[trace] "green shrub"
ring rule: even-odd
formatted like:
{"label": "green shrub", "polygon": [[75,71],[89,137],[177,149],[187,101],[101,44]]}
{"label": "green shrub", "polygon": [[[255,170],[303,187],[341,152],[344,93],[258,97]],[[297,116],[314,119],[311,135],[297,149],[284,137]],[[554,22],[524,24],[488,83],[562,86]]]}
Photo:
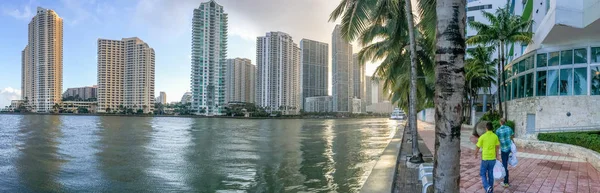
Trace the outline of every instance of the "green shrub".
{"label": "green shrub", "polygon": [[498,111],[489,111],[485,113],[481,118],[482,121],[491,121],[493,122],[495,120],[500,120],[501,116]]}
{"label": "green shrub", "polygon": [[538,134],[538,140],[545,141],[561,143],[569,144],[583,147],[600,153],[600,136],[598,132],[566,132],[564,133],[542,133]]}

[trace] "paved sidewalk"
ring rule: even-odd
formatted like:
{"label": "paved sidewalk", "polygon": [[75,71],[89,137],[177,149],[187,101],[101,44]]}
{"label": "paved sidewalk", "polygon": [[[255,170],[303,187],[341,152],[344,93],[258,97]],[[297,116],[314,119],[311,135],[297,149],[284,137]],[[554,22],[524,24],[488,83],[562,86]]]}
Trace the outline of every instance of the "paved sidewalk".
{"label": "paved sidewalk", "polygon": [[[516,168],[509,166],[511,188],[504,188],[499,185],[500,181],[496,181],[495,185],[494,192],[530,192],[551,193],[555,192],[576,193],[600,193],[600,172],[590,164],[580,159],[564,155],[559,153],[528,149],[519,149],[518,157],[519,163]],[[476,138],[471,135],[471,130],[463,130],[461,133],[461,172],[460,192],[471,193],[483,191],[479,174],[480,164],[480,160],[473,157],[474,153]],[[423,122],[418,122],[420,134],[429,149],[433,150],[435,138],[435,134],[433,125]]]}

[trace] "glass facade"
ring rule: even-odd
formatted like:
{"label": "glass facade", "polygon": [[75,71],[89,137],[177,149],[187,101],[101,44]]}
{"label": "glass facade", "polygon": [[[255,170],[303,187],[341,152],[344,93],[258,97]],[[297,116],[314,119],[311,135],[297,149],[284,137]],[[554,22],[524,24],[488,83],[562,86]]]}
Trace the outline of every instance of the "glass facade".
{"label": "glass facade", "polygon": [[503,101],[505,101],[527,97],[542,96],[563,96],[588,95],[600,95],[600,46],[596,47],[592,46],[587,48],[583,47],[575,47],[570,49],[554,50],[547,52],[539,52],[522,56],[505,67],[506,86],[504,86],[507,92],[503,94]]}
{"label": "glass facade", "polygon": [[547,72],[545,71],[538,71],[537,74],[537,86],[536,84],[537,91],[536,91],[537,96],[546,96],[546,92],[547,86],[546,88],[547,82],[547,76],[546,78]]}
{"label": "glass facade", "polygon": [[573,82],[572,73],[572,69],[561,69],[560,72],[560,80],[559,87],[560,95],[563,96],[572,95],[573,91],[572,86]]}
{"label": "glass facade", "polygon": [[591,67],[590,73],[591,81],[591,86],[590,84],[591,90],[591,95],[600,95],[600,66],[593,66],[595,67]]}

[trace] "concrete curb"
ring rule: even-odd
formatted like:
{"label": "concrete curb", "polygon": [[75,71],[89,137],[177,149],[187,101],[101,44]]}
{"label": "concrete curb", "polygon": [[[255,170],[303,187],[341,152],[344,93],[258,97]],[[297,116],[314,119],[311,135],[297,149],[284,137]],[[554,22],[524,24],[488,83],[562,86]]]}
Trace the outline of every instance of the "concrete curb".
{"label": "concrete curb", "polygon": [[390,141],[377,162],[373,168],[369,176],[363,185],[360,191],[362,193],[391,193],[396,179],[395,177],[396,175],[398,160],[400,153],[404,130],[406,124],[398,126],[404,129],[398,129],[393,137]]}
{"label": "concrete curb", "polygon": [[535,140],[514,138],[515,145],[521,148],[538,149],[538,150],[554,152],[564,154],[584,160],[591,164],[596,170],[600,171],[600,153],[596,152],[595,151],[578,146],[567,144]]}

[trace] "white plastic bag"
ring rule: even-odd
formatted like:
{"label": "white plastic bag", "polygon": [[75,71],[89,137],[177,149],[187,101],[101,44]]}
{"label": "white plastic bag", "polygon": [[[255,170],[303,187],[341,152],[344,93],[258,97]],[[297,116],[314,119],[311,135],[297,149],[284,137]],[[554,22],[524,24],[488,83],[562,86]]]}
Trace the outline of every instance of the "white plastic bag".
{"label": "white plastic bag", "polygon": [[512,166],[512,167],[516,167],[516,166],[518,162],[516,155],[513,153],[509,156],[508,163],[508,164]]}
{"label": "white plastic bag", "polygon": [[504,178],[506,174],[505,171],[505,170],[501,162],[497,160],[496,161],[496,162],[493,169],[493,175],[495,180],[500,180]]}
{"label": "white plastic bag", "polygon": [[516,146],[512,140],[511,143],[511,153],[516,156],[517,152],[517,150]]}

